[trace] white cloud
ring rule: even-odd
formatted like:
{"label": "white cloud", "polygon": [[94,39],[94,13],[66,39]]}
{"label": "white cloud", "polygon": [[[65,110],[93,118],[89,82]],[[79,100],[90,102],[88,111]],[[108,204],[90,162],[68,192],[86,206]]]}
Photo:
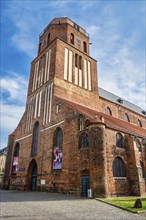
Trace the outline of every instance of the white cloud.
{"label": "white cloud", "polygon": [[4,91],[8,91],[10,94],[11,98],[16,98],[17,94],[18,94],[19,86],[17,82],[13,80],[9,79],[7,79],[3,78],[1,81],[1,87]]}
{"label": "white cloud", "polygon": [[85,11],[91,9],[92,11],[91,7],[92,8],[95,2],[93,1],[78,1],[79,4],[82,11]]}
{"label": "white cloud", "polygon": [[49,4],[50,7],[54,7],[57,9],[55,10],[62,9],[63,8],[64,10],[64,7],[70,3],[70,0],[65,0],[59,1],[61,0],[57,0],[53,1],[50,1]]}
{"label": "white cloud", "polygon": [[[103,21],[99,20],[100,25],[96,25],[96,23],[92,23],[86,28],[90,35],[90,42],[92,42],[91,49],[91,56],[98,61],[98,70],[99,86],[139,106],[144,109],[146,108],[145,104],[146,100],[145,89],[146,85],[145,76],[145,72],[144,49],[140,47],[140,43],[139,41],[141,33],[137,31],[137,28],[131,30],[131,32],[127,35],[125,35],[125,32],[121,31],[123,25],[121,20],[117,17],[116,22],[113,18],[113,16],[111,16],[109,21],[105,21],[103,18]],[[108,11],[107,9],[104,11]],[[127,29],[124,30],[127,31]]]}
{"label": "white cloud", "polygon": [[105,74],[103,75],[102,76],[99,70],[99,75],[100,73],[99,81],[99,85],[107,90],[113,92],[111,93],[117,94],[123,98],[139,106],[144,109],[145,109],[145,89],[146,85],[144,73],[144,64],[143,66],[141,60],[137,60],[133,59],[131,53],[134,53],[128,48],[128,44],[124,46],[126,47],[120,47],[114,55],[114,57],[109,57],[105,62],[105,59],[98,64],[103,66],[99,67],[102,68],[102,72]]}
{"label": "white cloud", "polygon": [[16,103],[23,106],[26,101],[26,95],[28,83],[26,79],[20,74],[10,71],[9,72],[8,70],[7,75],[3,76],[0,80],[2,96],[2,101],[6,103],[11,102],[18,102]]}
{"label": "white cloud", "polygon": [[1,102],[1,107],[0,105],[1,113],[1,144],[0,148],[4,147],[7,145],[7,141],[8,135],[14,131],[20,120],[24,112],[25,108],[26,99],[27,87],[27,81],[21,74],[11,71],[7,71],[7,74],[1,78],[1,95],[2,93]]}
{"label": "white cloud", "polygon": [[[11,39],[13,43],[15,46],[16,47],[21,51],[24,52],[32,58],[34,58],[35,57],[37,53],[37,49],[36,45],[39,43],[37,41],[34,37],[34,41],[33,39],[28,39],[30,38],[29,33],[24,33],[22,29],[21,32],[17,34],[13,35]],[[34,42],[35,40],[35,44]]]}
{"label": "white cloud", "polygon": [[92,37],[93,37],[99,34],[101,29],[102,28],[98,25],[99,26],[92,24],[91,26],[87,27],[88,32],[91,38]]}
{"label": "white cloud", "polygon": [[49,21],[53,19],[52,15],[51,15],[50,11],[55,8],[55,12],[57,15],[57,11],[64,10],[66,5],[68,5],[69,1],[47,1],[43,0],[43,2],[41,1],[33,1],[35,2],[29,1],[25,2],[17,1],[13,1],[13,4],[9,4],[7,11],[8,16],[10,17],[17,29],[16,29],[15,33],[11,38],[12,44],[19,50],[23,52],[29,56],[29,57],[34,58],[37,54],[37,47],[39,39],[39,35],[43,29],[47,26]]}
{"label": "white cloud", "polygon": [[24,112],[25,108],[24,106],[12,105],[7,104],[3,103],[1,103],[1,121],[2,131],[5,132],[9,133],[10,131],[10,133],[14,131],[22,116]]}
{"label": "white cloud", "polygon": [[3,103],[1,103],[1,139],[0,148],[6,147],[7,145],[8,135],[13,132],[18,124],[18,123],[22,116],[24,112],[25,107],[23,106],[11,105]]}

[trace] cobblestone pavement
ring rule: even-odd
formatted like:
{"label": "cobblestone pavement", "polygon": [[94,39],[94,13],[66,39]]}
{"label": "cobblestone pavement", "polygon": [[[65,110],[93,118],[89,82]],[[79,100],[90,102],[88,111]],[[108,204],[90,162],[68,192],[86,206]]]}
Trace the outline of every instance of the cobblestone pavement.
{"label": "cobblestone pavement", "polygon": [[1,195],[0,212],[1,219],[6,220],[145,220],[146,216],[138,214],[134,214],[127,211],[123,210],[93,199],[84,199],[79,197],[68,195],[59,194],[42,192],[32,192],[4,191],[0,191]]}

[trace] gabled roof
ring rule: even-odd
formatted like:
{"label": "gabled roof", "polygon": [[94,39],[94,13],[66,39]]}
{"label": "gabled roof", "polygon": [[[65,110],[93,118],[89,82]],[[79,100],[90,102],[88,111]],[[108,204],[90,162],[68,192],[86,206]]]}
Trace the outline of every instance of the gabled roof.
{"label": "gabled roof", "polygon": [[0,157],[2,155],[6,155],[7,153],[7,147],[6,147],[2,149],[0,149]]}
{"label": "gabled roof", "polygon": [[129,134],[134,135],[140,137],[146,137],[146,129],[140,127],[136,125],[129,122],[127,122],[118,118],[111,116],[113,115],[108,115],[101,112],[99,112],[81,105],[78,103],[72,102],[66,99],[63,99],[57,96],[59,98],[65,102],[66,103],[73,108],[86,116],[90,119],[91,123],[101,123],[105,124],[106,127],[109,128],[119,131]]}
{"label": "gabled roof", "polygon": [[133,111],[134,112],[135,112],[143,116],[145,115],[146,117],[146,111],[145,111],[141,108],[129,102],[122,98],[107,91],[99,87],[98,88],[99,97],[100,97],[107,100],[108,101],[109,101],[122,106]]}

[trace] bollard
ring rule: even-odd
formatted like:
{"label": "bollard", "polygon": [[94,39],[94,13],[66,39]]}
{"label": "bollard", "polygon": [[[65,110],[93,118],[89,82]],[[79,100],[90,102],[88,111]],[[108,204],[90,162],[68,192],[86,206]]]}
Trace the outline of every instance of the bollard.
{"label": "bollard", "polygon": [[142,208],[142,204],[141,199],[137,198],[134,205],[134,208]]}
{"label": "bollard", "polygon": [[88,189],[87,194],[88,198],[92,198],[92,189]]}

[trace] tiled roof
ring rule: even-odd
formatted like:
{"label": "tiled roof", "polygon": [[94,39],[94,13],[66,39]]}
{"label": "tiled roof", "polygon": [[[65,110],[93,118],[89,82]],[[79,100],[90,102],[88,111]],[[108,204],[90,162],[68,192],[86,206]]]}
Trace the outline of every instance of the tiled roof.
{"label": "tiled roof", "polygon": [[96,111],[92,109],[86,108],[88,107],[83,106],[78,103],[72,102],[66,99],[63,99],[59,97],[61,99],[76,110],[85,115],[90,119],[91,123],[104,123],[106,127],[123,132],[125,133],[134,135],[140,137],[146,137],[146,129],[140,127],[136,125],[129,122],[127,122],[118,118],[114,117],[110,115],[105,114],[101,112]]}
{"label": "tiled roof", "polygon": [[[99,87],[98,88],[99,97],[100,97],[114,103],[122,106],[128,109],[132,110],[132,111],[144,116],[145,115],[146,117],[146,111],[139,107],[129,102],[122,98],[107,91]],[[119,101],[121,100],[122,102]]]}
{"label": "tiled roof", "polygon": [[107,127],[117,130],[120,130],[121,132],[133,134],[133,135],[142,137],[146,137],[146,129],[143,128],[131,123],[118,118],[112,117],[114,116],[109,115],[99,112],[98,114],[104,117],[105,119],[105,123]]}

